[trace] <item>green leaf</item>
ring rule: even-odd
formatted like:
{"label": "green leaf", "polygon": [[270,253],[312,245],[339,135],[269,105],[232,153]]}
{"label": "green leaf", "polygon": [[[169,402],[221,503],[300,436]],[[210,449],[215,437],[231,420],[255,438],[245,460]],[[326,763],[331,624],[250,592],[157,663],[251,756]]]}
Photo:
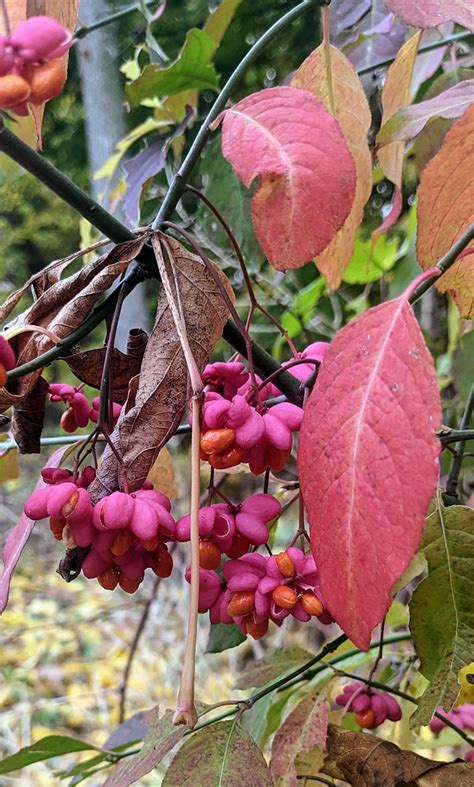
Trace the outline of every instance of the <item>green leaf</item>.
{"label": "green leaf", "polygon": [[458,676],[459,670],[471,661],[474,650],[474,509],[462,506],[453,506],[445,508],[440,504],[439,509],[428,517],[422,545],[428,564],[428,576],[416,589],[410,605],[410,626],[417,654],[420,660],[422,674],[431,681],[421,698],[413,718],[414,724],[427,724],[435,708],[440,704],[446,711],[451,707],[459,691]]}
{"label": "green leaf", "polygon": [[225,624],[219,623],[217,624],[211,624],[208,642],[206,649],[206,653],[218,653],[236,647],[246,640],[246,636],[236,624]]}
{"label": "green leaf", "polygon": [[299,647],[295,646],[296,647],[284,648],[269,652],[261,659],[247,666],[234,687],[237,689],[244,689],[261,686],[278,677],[286,672],[297,668],[313,657],[312,653]]}
{"label": "green leaf", "polygon": [[387,240],[386,235],[379,235],[373,248],[371,239],[364,241],[359,238],[356,239],[353,254],[348,266],[344,272],[343,281],[349,284],[365,284],[378,280],[389,270],[393,267],[397,258],[398,246],[395,240]]}
{"label": "green leaf", "polygon": [[213,13],[209,17],[204,27],[204,32],[213,40],[216,50],[221,42],[224,35],[234,16],[235,12],[240,4],[241,0],[223,0]]}
{"label": "green leaf", "polygon": [[173,713],[170,709],[166,711],[163,717],[159,718],[159,710],[158,706],[146,716],[146,722],[150,725],[150,729],[143,742],[143,747],[139,753],[123,760],[114,770],[105,783],[103,787],[120,787],[131,784],[140,779],[158,765],[166,754],[170,752],[184,736],[186,729],[182,726],[173,725]]}
{"label": "green leaf", "polygon": [[460,341],[460,345],[453,355],[453,374],[456,391],[461,396],[464,401],[468,398],[471,386],[474,379],[474,330],[464,334]]}
{"label": "green leaf", "polygon": [[[220,144],[220,139],[217,137],[212,140],[203,154],[200,167],[200,175],[202,180],[204,193],[223,215],[233,232],[245,258],[251,259],[254,263],[264,259],[253,229],[251,217],[251,190],[246,189],[234,173],[231,166],[222,156]],[[229,243],[226,235],[207,206],[200,204],[197,211],[198,220],[212,240],[221,246],[228,247]]]}
{"label": "green leaf", "polygon": [[0,774],[5,774],[22,768],[36,762],[53,758],[59,755],[75,752],[91,750],[100,751],[100,748],[81,740],[66,736],[53,735],[45,737],[33,744],[23,748],[14,754],[0,761]]}
{"label": "green leaf", "polygon": [[193,29],[187,32],[185,44],[177,60],[167,68],[162,68],[155,64],[147,65],[139,77],[126,87],[127,96],[132,106],[137,106],[146,99],[158,99],[164,96],[174,95],[186,90],[197,88],[218,89],[218,76],[211,62],[216,46],[210,37],[204,31]]}
{"label": "green leaf", "polygon": [[271,787],[272,783],[269,771],[262,753],[248,733],[234,720],[211,725],[197,732],[189,738],[174,758],[162,782],[162,787],[195,787],[199,785],[213,787]]}

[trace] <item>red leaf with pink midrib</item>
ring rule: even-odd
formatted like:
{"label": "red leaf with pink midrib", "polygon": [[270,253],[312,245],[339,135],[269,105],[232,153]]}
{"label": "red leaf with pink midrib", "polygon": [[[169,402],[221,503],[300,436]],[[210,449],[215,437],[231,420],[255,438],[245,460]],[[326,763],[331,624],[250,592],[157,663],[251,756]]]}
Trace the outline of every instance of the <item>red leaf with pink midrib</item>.
{"label": "red leaf with pink midrib", "polygon": [[310,524],[312,549],[319,571],[324,600],[336,621],[359,648],[368,649],[372,628],[382,620],[391,602],[391,588],[409,563],[419,544],[426,510],[437,484],[439,444],[434,432],[441,419],[438,387],[433,362],[405,295],[368,311],[341,330],[330,345],[313,391],[308,401],[300,436],[298,461],[302,490]]}
{"label": "red leaf with pink midrib", "polygon": [[277,87],[264,90],[250,96],[223,113],[222,151],[238,176],[248,188],[257,176],[260,182],[252,200],[252,219],[260,245],[271,264],[279,270],[299,267],[324,250],[346,219],[352,207],[355,193],[356,175],[354,162],[338,122],[310,92],[292,87]]}

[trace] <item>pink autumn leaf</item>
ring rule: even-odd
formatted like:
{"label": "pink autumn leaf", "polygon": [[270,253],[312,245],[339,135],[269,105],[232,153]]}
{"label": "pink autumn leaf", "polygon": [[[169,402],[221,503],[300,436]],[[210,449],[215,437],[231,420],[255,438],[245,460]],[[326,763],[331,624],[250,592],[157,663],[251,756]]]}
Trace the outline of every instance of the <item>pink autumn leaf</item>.
{"label": "pink autumn leaf", "polygon": [[382,620],[391,602],[393,586],[413,557],[421,537],[426,510],[437,484],[439,443],[434,433],[441,420],[439,394],[433,362],[405,293],[400,297],[370,309],[340,331],[330,345],[306,408],[300,436],[298,460],[302,488],[310,525],[312,549],[320,575],[321,590],[331,614],[355,644],[362,649],[368,649],[372,629]]}
{"label": "pink autumn leaf", "polygon": [[[35,525],[35,521],[31,519],[23,513],[15,526],[8,534],[3,550],[3,560],[4,568],[0,576],[0,614],[4,611],[8,603],[11,578],[14,570],[21,556],[22,552]],[[58,467],[60,461],[67,447],[62,447],[54,452],[44,467]],[[45,488],[47,485],[40,476],[34,490],[35,491]]]}
{"label": "pink autumn leaf", "polygon": [[258,176],[259,184],[252,201],[252,218],[259,243],[272,265],[279,270],[299,267],[322,252],[340,228],[350,212],[354,198],[356,178],[354,162],[338,122],[309,91],[291,87],[277,87],[261,91],[243,100],[223,114],[222,147],[224,156],[231,164],[238,176],[248,188]]}
{"label": "pink autumn leaf", "polygon": [[472,0],[423,0],[423,2],[415,2],[411,0],[385,0],[385,4],[400,19],[415,27],[426,28],[434,27],[448,21],[453,21],[465,27],[474,33],[474,5]]}

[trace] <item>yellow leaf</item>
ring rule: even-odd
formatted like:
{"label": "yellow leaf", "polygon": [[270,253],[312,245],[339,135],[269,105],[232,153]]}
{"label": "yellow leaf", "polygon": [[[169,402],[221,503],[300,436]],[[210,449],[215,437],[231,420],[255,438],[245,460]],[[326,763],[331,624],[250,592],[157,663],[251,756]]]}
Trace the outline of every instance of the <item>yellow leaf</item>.
{"label": "yellow leaf", "polygon": [[11,450],[2,455],[1,454],[1,443],[6,441],[9,439],[7,435],[0,435],[0,485],[3,485],[6,481],[18,479],[19,475],[19,469],[17,455],[17,450]]}
{"label": "yellow leaf", "polygon": [[343,273],[351,258],[357,231],[362,221],[364,207],[371,193],[372,187],[372,163],[367,137],[371,122],[371,112],[361,82],[353,66],[341,51],[331,45],[330,51],[332,94],[334,105],[334,113],[331,107],[331,86],[329,82],[324,45],[321,45],[306,59],[296,72],[292,81],[292,86],[307,90],[324,103],[326,107],[338,120],[355,163],[357,180],[355,196],[351,211],[341,228],[321,254],[315,260],[317,267],[325,277],[330,287],[335,289],[340,285]]}
{"label": "yellow leaf", "polygon": [[458,679],[461,689],[455,704],[455,707],[469,703],[474,703],[474,662],[472,662],[460,670]]}
{"label": "yellow leaf", "polygon": [[153,483],[154,487],[172,500],[176,499],[177,495],[176,481],[174,464],[171,455],[165,446],[160,452],[148,475],[147,480]]}
{"label": "yellow leaf", "polygon": [[[396,112],[403,107],[411,103],[410,85],[419,43],[422,31],[420,30],[407,41],[400,50],[395,60],[387,71],[387,75],[381,98],[383,110],[382,125]],[[401,189],[402,175],[405,142],[397,141],[383,147],[378,154],[378,159],[386,177]]]}

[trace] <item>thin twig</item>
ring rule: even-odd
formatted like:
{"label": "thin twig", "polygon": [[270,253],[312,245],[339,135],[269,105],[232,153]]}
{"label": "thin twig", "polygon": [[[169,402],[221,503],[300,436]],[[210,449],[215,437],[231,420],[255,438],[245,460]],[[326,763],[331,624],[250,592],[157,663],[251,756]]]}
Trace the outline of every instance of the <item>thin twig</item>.
{"label": "thin twig", "polygon": [[[446,493],[450,496],[457,497],[457,487],[458,479],[462,464],[465,446],[465,441],[456,442],[455,451],[446,485]],[[474,408],[474,383],[471,388],[460,424],[460,431],[465,430],[469,426]]]}
{"label": "thin twig", "polygon": [[[134,2],[134,4],[127,6],[122,9],[107,16],[102,17],[95,22],[88,25],[84,25],[76,29],[74,36],[77,39],[82,39],[90,33],[96,30],[113,23],[130,14],[140,10],[140,4]],[[158,0],[145,0],[145,5],[150,6],[155,4]]]}
{"label": "thin twig", "polygon": [[5,35],[10,36],[11,34],[11,30],[8,12],[5,0],[0,0],[0,3],[2,14],[4,30]]}
{"label": "thin twig", "polygon": [[[465,40],[474,35],[469,31],[462,31],[446,37],[421,47],[418,50],[418,55],[434,50],[438,48]],[[394,56],[383,60],[357,70],[359,76],[375,71],[390,65],[394,62],[396,55]]]}
{"label": "thin twig", "polygon": [[474,238],[474,223],[472,223],[452,245],[444,255],[437,263],[435,267],[437,270],[431,277],[427,277],[412,293],[408,299],[411,304],[415,303],[440,277],[439,271],[443,274],[455,263],[458,257]]}

